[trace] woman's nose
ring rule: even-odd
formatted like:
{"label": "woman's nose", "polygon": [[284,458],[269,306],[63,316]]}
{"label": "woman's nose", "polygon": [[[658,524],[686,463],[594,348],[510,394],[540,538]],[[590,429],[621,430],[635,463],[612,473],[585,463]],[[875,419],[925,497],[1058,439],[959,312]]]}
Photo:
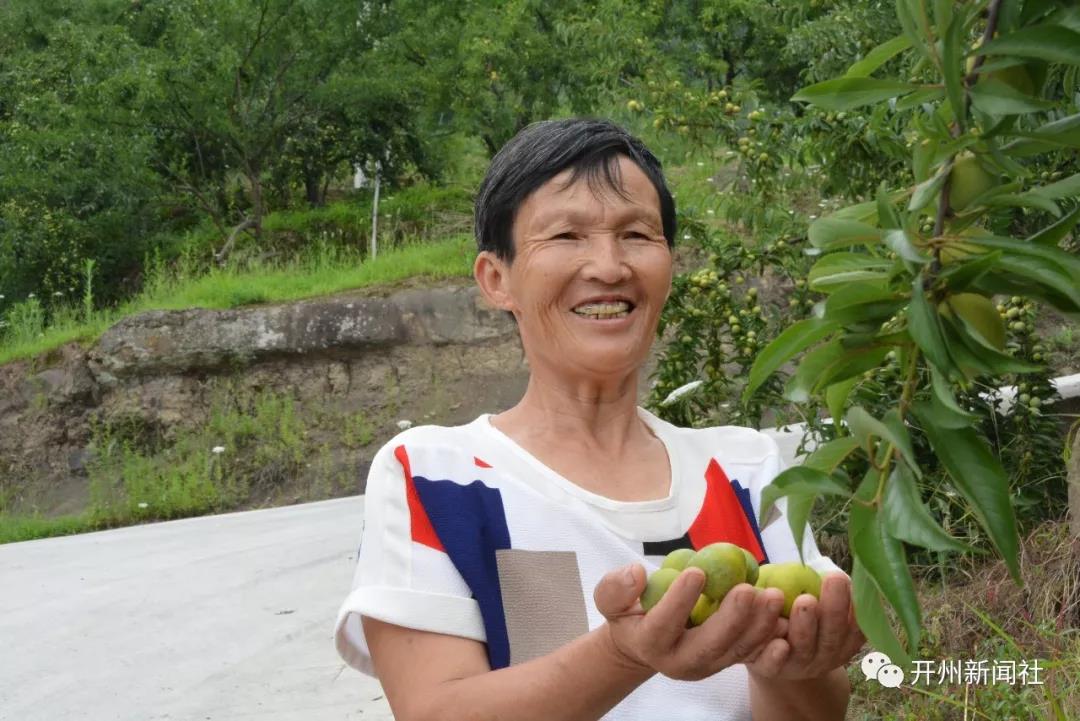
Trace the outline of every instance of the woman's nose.
{"label": "woman's nose", "polygon": [[625,249],[614,234],[602,234],[591,237],[587,246],[588,261],[586,268],[590,276],[599,280],[609,283],[614,283],[629,277],[630,271],[626,256]]}

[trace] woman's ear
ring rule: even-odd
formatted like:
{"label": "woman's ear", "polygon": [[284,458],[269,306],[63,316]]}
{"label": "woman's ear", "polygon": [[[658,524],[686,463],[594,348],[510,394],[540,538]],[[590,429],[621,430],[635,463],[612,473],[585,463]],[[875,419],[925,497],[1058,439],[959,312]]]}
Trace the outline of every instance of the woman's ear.
{"label": "woman's ear", "polygon": [[506,264],[493,253],[489,251],[481,251],[474,262],[474,278],[486,300],[494,307],[501,310],[510,311],[514,308],[509,289],[509,269]]}

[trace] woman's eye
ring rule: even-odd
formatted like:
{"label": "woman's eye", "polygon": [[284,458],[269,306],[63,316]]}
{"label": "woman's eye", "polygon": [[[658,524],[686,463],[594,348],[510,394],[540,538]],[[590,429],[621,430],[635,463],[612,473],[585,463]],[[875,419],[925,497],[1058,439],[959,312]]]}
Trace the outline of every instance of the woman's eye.
{"label": "woman's eye", "polygon": [[555,239],[573,239],[576,237],[574,233],[569,231],[565,231],[554,236]]}

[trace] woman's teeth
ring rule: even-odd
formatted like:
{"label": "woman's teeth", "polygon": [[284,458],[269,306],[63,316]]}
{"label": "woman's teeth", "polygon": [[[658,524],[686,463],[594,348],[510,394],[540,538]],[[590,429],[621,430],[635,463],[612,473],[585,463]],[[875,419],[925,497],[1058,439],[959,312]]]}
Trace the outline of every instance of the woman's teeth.
{"label": "woman's teeth", "polygon": [[629,304],[624,302],[617,302],[613,303],[600,303],[583,305],[573,310],[576,314],[593,319],[617,318],[624,317],[629,314],[630,310]]}

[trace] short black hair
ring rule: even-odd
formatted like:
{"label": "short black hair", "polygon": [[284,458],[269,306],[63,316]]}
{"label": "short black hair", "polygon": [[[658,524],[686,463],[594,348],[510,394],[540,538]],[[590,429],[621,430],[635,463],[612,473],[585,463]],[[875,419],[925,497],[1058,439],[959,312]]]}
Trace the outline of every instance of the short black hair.
{"label": "short black hair", "polygon": [[656,190],[659,198],[663,231],[669,247],[673,249],[676,232],[676,217],[674,200],[666,184],[660,162],[639,139],[609,120],[589,118],[537,121],[524,128],[502,147],[494,157],[477,192],[474,215],[475,231],[479,251],[490,251],[510,265],[515,255],[512,232],[515,214],[527,197],[550,179],[569,168],[574,170],[566,186],[570,186],[584,173],[591,188],[598,192],[604,184],[625,197],[618,166],[618,155],[625,155],[644,172]]}

